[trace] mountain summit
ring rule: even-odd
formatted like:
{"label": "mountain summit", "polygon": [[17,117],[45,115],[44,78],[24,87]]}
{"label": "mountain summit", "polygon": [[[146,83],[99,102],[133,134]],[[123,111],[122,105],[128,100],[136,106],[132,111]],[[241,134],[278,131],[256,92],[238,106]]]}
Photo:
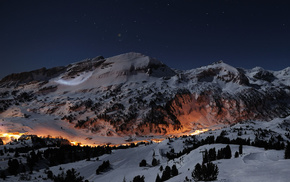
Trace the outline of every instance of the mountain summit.
{"label": "mountain summit", "polygon": [[[290,113],[290,68],[279,71],[270,71],[259,68],[248,70],[233,67],[223,62],[217,62],[210,65],[190,70],[176,72],[158,60],[138,53],[127,53],[105,59],[101,56],[65,66],[48,69],[44,68],[28,72],[8,75],[0,81],[0,118],[4,127],[0,130],[18,131],[34,133],[41,135],[49,135],[74,137],[79,136],[83,139],[109,141],[128,136],[166,135],[171,134],[179,135],[188,133],[196,129],[218,127],[248,120],[268,120],[278,117],[287,117]],[[13,123],[13,128],[9,124]]]}

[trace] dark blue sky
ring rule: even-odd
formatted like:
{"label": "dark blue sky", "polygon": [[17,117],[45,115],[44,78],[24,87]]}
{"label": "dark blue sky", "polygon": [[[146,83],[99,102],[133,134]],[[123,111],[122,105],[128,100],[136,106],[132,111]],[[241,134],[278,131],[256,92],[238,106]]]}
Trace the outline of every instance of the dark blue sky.
{"label": "dark blue sky", "polygon": [[162,0],[38,0],[0,0],[0,51],[1,69],[0,78],[11,73],[27,71],[43,67],[52,67],[67,64],[100,55],[108,57],[128,52],[139,52],[156,58],[173,68],[182,69],[190,69],[209,64],[216,61],[221,60],[235,67],[251,68],[257,66],[272,70],[279,70],[290,66],[290,2],[285,0]]}

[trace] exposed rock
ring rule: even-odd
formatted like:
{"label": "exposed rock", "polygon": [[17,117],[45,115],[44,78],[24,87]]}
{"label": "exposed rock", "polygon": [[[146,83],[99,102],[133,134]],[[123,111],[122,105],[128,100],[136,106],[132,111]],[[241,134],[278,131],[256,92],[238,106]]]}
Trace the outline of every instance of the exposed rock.
{"label": "exposed rock", "polygon": [[138,53],[128,53],[104,59],[100,56],[93,59],[89,59],[63,67],[59,67],[9,75],[0,81],[0,118],[6,120],[5,116],[11,115],[10,108],[19,106],[30,116],[29,120],[34,120],[33,116],[30,112],[42,115],[45,121],[45,116],[51,116],[62,119],[58,122],[66,122],[71,123],[72,128],[85,130],[98,136],[169,134],[176,134],[194,129],[221,124],[231,124],[248,120],[268,120],[278,117],[285,117],[290,114],[290,68],[275,72],[263,70],[262,68],[255,68],[251,70],[247,70],[240,68],[235,68],[222,62],[218,62],[210,65],[195,69],[184,71],[173,70],[158,60]]}

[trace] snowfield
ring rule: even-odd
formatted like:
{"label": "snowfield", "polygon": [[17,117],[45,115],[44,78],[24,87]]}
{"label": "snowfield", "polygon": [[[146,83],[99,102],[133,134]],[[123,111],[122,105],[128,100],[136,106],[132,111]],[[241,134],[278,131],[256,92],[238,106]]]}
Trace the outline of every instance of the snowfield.
{"label": "snowfield", "polygon": [[[73,167],[84,179],[93,182],[102,181],[111,182],[122,181],[126,178],[126,181],[132,181],[135,176],[140,175],[144,175],[146,182],[155,181],[157,174],[161,177],[163,173],[159,170],[160,166],[166,167],[166,165],[171,166],[176,165],[179,173],[178,175],[168,180],[170,182],[179,182],[188,179],[193,179],[191,175],[195,165],[202,162],[202,155],[201,151],[208,150],[215,147],[216,151],[224,147],[228,144],[210,144],[203,145],[193,150],[189,154],[185,154],[173,160],[168,160],[165,154],[173,149],[177,153],[189,145],[184,141],[193,139],[193,136],[188,137],[172,138],[164,140],[160,143],[143,144],[137,147],[133,148],[113,150],[111,154],[106,154],[96,158],[91,158],[90,161],[84,160],[73,163],[64,164],[48,168],[56,175]],[[243,153],[236,158],[234,157],[235,152],[239,150],[239,145],[230,144],[232,155],[232,159],[225,159],[217,160],[212,163],[218,164],[219,172],[217,181],[224,182],[288,182],[290,178],[289,168],[290,164],[290,160],[284,159],[284,150],[267,150],[252,146],[243,145]],[[271,136],[280,135],[287,141],[290,139],[285,136],[287,128],[282,127],[286,124],[290,122],[290,117],[286,118],[275,119],[269,122],[246,122],[238,124],[218,130],[213,130],[194,136],[195,139],[200,140],[207,138],[209,136],[214,136],[215,138],[221,134],[221,131],[226,131],[226,136],[233,140],[238,137],[245,138],[249,138],[252,142],[257,135],[257,131],[264,130],[268,130],[272,131]],[[38,171],[33,171],[33,174],[28,174],[33,181],[51,181],[45,180],[46,176],[45,171],[48,169],[43,169]],[[111,169],[96,176],[96,170],[103,162],[108,160],[110,161]],[[9,176],[5,181],[19,181],[20,175],[15,176]],[[160,161],[160,164],[154,167],[150,165],[153,157]],[[144,159],[148,162],[146,167],[139,167],[139,163]],[[2,168],[6,167],[3,161],[0,164]],[[242,136],[238,131],[242,130]],[[0,146],[0,150],[4,147],[5,146]],[[269,136],[265,136],[265,141]],[[10,147],[8,144],[6,147]]]}
{"label": "snowfield", "polygon": [[[227,146],[224,144],[218,144],[203,146],[196,149],[189,153],[189,154],[168,162],[166,158],[162,157],[159,152],[166,147],[168,141],[164,141],[159,144],[152,144],[148,146],[141,146],[136,148],[115,150],[111,155],[106,155],[99,157],[99,162],[94,158],[89,161],[84,160],[79,162],[50,167],[50,169],[55,175],[72,168],[81,173],[79,174],[89,181],[102,181],[111,182],[122,181],[124,178],[128,181],[132,181],[135,176],[140,175],[144,175],[147,182],[155,181],[157,174],[162,175],[162,172],[159,171],[160,165],[164,167],[167,165],[171,166],[175,164],[179,172],[177,176],[168,180],[170,182],[177,182],[182,181],[187,177],[191,179],[191,174],[196,164],[202,162],[202,157],[201,150],[212,148],[214,147],[217,149]],[[288,182],[290,178],[289,168],[290,164],[290,160],[284,160],[284,151],[269,150],[265,151],[264,149],[248,146],[244,146],[244,151],[243,155],[237,158],[217,160],[214,163],[218,165],[219,169],[218,181],[229,182]],[[143,158],[148,162],[152,162],[152,155],[154,150],[155,152],[155,157],[160,160],[161,164],[156,167],[139,167],[139,164]],[[110,161],[112,169],[100,175],[96,175],[96,169],[106,160]],[[45,177],[44,170],[40,170],[39,172],[34,172],[31,176],[34,181],[43,181],[43,178],[39,179],[39,176]],[[18,181],[19,176],[11,176],[5,181]],[[234,156],[234,152],[238,150],[238,145],[230,145],[232,152],[233,157]]]}

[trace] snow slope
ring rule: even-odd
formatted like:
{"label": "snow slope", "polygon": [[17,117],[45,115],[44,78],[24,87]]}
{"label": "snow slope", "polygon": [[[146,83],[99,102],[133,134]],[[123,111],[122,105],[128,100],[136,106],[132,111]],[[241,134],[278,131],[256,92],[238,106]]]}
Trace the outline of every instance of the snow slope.
{"label": "snow slope", "polygon": [[[109,182],[122,181],[124,178],[128,181],[132,181],[135,176],[144,174],[146,182],[155,181],[157,174],[162,177],[162,172],[159,170],[160,166],[170,166],[176,165],[180,174],[166,181],[173,182],[185,181],[185,178],[192,179],[191,174],[196,164],[202,162],[202,156],[201,151],[208,150],[214,148],[217,150],[226,146],[226,144],[218,144],[204,145],[197,148],[189,153],[170,161],[163,154],[173,149],[178,152],[188,145],[184,141],[193,139],[191,136],[183,138],[175,138],[167,139],[160,143],[154,143],[147,145],[141,145],[138,147],[125,149],[113,150],[112,154],[107,154],[99,157],[99,161],[94,158],[89,161],[84,160],[78,162],[60,165],[48,168],[56,175],[73,167],[82,176],[91,182],[104,181]],[[268,150],[251,146],[243,145],[243,153],[238,158],[224,159],[213,161],[218,165],[219,173],[217,181],[224,182],[258,182],[262,181],[267,182],[288,182],[290,178],[289,168],[290,160],[284,159],[284,150]],[[290,140],[286,135],[288,127],[284,127],[290,123],[290,117],[273,120],[269,122],[246,122],[228,127],[219,130],[209,131],[194,137],[199,141],[209,136],[218,137],[222,131],[226,131],[226,136],[233,140],[238,137],[245,138],[249,138],[252,142],[257,137],[256,133],[262,130],[272,130],[271,136],[281,135],[285,142]],[[96,176],[96,170],[105,160],[109,160],[111,164],[111,169]],[[36,172],[35,170],[31,176],[34,181],[51,181],[43,179],[46,178],[45,169]],[[232,153],[232,157],[239,150],[239,146],[230,144]],[[160,164],[154,167],[150,165],[153,157],[160,160]],[[6,181],[16,181],[21,177],[19,176],[9,176]],[[144,158],[148,164],[146,167],[139,167],[139,164]],[[268,140],[268,136],[265,136],[264,140]],[[0,165],[5,166],[2,161]],[[243,131],[241,136],[239,131]]]}

